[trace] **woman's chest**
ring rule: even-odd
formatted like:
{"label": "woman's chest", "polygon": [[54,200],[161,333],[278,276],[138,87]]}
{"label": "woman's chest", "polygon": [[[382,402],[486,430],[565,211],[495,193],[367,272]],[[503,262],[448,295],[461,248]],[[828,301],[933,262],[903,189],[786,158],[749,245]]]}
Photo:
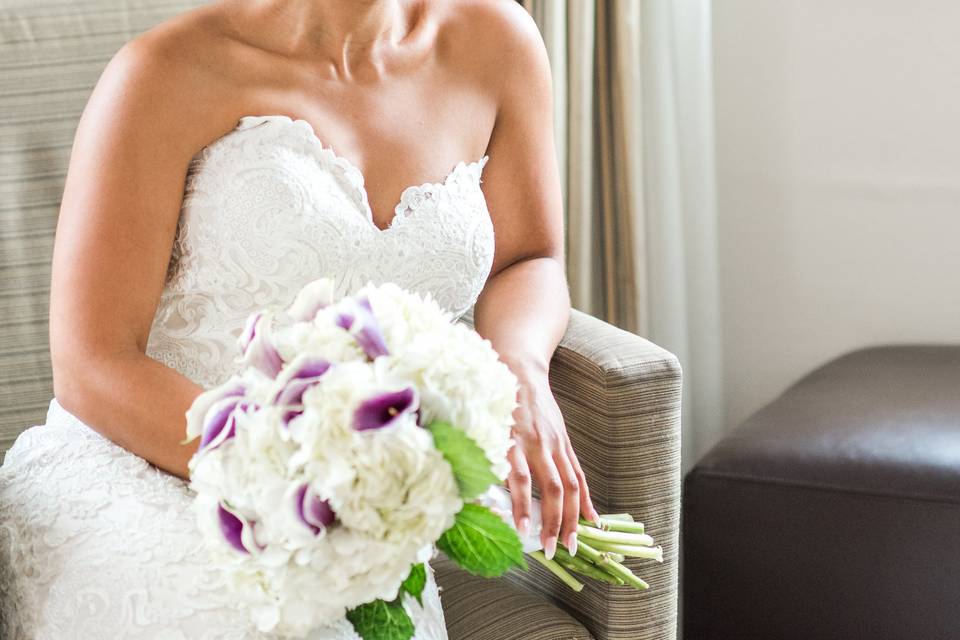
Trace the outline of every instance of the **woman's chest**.
{"label": "woman's chest", "polygon": [[333,277],[344,294],[355,290],[368,281],[393,282],[407,288],[434,295],[447,308],[459,314],[472,304],[489,275],[494,249],[493,229],[479,180],[487,158],[457,163],[441,181],[407,186],[394,205],[390,224],[382,229],[374,221],[363,174],[357,167],[322,144],[307,123],[280,116],[245,117],[236,130],[205,149],[192,162],[174,252],[182,268],[171,268],[171,287],[177,283],[212,290],[219,286],[287,290],[324,275]]}

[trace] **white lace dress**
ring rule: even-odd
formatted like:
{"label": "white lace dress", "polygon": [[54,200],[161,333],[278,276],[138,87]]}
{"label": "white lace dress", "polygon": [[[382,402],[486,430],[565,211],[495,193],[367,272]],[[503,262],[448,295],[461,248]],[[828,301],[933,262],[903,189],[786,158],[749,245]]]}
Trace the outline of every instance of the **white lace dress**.
{"label": "white lace dress", "polygon": [[[458,317],[472,305],[486,281],[493,260],[493,229],[479,182],[487,157],[457,164],[442,182],[412,186],[404,191],[390,226],[382,231],[374,223],[361,171],[321,143],[308,122],[273,115],[243,117],[235,129],[204,148],[192,161],[167,278],[148,343],[147,354],[207,388],[228,379],[244,320],[251,311],[269,304],[288,304],[303,284],[325,274],[336,278],[341,293],[350,293],[369,281],[394,281],[407,288],[430,293]],[[208,565],[189,504],[192,496],[185,482],[106,440],[52,399],[44,425],[29,428],[14,442],[0,471],[0,636],[5,640],[124,640],[261,639],[245,612],[231,608],[219,574]],[[417,640],[446,639],[444,619],[431,568],[422,606],[407,595],[404,602],[418,626]],[[310,635],[311,640],[354,640],[358,637],[346,620]]]}

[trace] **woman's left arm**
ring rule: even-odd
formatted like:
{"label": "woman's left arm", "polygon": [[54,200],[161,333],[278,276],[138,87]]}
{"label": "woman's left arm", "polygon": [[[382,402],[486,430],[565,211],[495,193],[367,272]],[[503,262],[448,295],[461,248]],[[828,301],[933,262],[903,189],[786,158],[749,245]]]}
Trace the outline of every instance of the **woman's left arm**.
{"label": "woman's left arm", "polygon": [[511,472],[507,480],[513,499],[515,524],[522,532],[530,526],[531,479],[540,487],[543,527],[541,539],[547,557],[553,557],[558,537],[575,553],[578,517],[597,519],[584,474],[573,450],[558,406],[549,386],[549,363],[569,321],[570,303],[565,271],[562,198],[554,139],[550,67],[544,43],[535,23],[522,8],[512,21],[511,45],[505,52],[498,112],[488,148],[489,160],[482,185],[495,230],[496,245],[492,271],[474,308],[474,327],[491,343],[519,380],[520,388],[513,435],[518,444],[510,450]]}

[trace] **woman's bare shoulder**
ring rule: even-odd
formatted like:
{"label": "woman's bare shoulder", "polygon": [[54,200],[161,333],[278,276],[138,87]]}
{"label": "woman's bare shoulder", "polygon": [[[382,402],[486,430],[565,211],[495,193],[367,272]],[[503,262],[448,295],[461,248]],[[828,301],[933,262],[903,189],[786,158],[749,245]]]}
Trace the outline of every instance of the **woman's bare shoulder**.
{"label": "woman's bare shoulder", "polygon": [[517,0],[449,0],[440,2],[437,8],[444,7],[446,11],[446,16],[450,23],[460,22],[464,27],[481,31],[495,40],[492,44],[501,44],[538,28],[530,15]]}
{"label": "woman's bare shoulder", "polygon": [[87,120],[100,129],[108,122],[121,130],[139,129],[147,135],[177,134],[185,151],[202,148],[218,130],[227,128],[232,113],[229,101],[231,83],[237,81],[229,53],[232,43],[222,13],[207,5],[168,19],[125,43],[110,60],[100,77],[81,120],[81,128]]}
{"label": "woman's bare shoulder", "polygon": [[451,51],[451,58],[464,67],[478,70],[491,88],[503,89],[510,77],[520,77],[532,73],[540,74],[546,55],[543,40],[536,23],[528,12],[515,0],[455,0],[441,2],[438,8],[443,24],[438,42],[443,50]]}

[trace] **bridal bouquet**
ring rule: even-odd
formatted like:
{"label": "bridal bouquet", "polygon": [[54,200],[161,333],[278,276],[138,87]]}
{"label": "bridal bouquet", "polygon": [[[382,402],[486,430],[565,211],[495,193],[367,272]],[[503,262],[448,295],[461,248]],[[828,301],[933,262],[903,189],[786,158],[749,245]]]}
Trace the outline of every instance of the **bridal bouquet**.
{"label": "bridal bouquet", "polygon": [[307,284],[287,309],[268,308],[250,315],[239,338],[238,374],[199,395],[187,412],[187,442],[200,437],[199,447],[189,464],[196,517],[215,564],[224,570],[234,602],[249,611],[259,631],[296,638],[345,617],[364,640],[409,640],[416,630],[403,600],[420,599],[427,578],[425,565],[436,545],[465,570],[491,578],[516,567],[526,569],[525,550],[577,590],[583,586],[568,570],[617,584],[647,586],[620,563],[626,554],[663,559],[639,525],[615,515],[599,523],[581,523],[581,552],[574,557],[560,546],[554,560],[546,560],[535,541],[536,526],[525,543],[510,523],[509,497],[500,487],[509,470],[507,457],[518,382],[487,341],[453,318],[434,301],[389,284],[365,286],[354,296],[334,300],[332,280],[323,278]]}

